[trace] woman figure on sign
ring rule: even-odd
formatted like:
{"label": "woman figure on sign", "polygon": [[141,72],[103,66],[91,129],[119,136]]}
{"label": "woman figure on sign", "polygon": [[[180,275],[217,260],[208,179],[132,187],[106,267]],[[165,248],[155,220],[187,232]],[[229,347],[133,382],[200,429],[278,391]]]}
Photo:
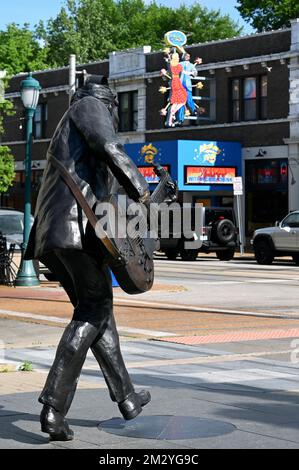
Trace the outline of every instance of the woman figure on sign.
{"label": "woman figure on sign", "polygon": [[169,115],[167,123],[167,127],[175,127],[175,118],[176,114],[181,108],[186,106],[188,96],[187,92],[182,83],[180,78],[183,71],[183,67],[180,63],[179,53],[174,52],[171,57],[170,65],[171,77],[172,78],[171,87],[170,108]]}

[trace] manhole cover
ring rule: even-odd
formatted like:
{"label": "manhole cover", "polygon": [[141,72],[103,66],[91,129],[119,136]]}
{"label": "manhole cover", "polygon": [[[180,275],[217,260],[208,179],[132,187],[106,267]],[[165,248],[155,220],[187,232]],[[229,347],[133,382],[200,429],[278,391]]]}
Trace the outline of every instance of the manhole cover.
{"label": "manhole cover", "polygon": [[111,434],[127,437],[160,440],[178,440],[215,437],[231,433],[236,429],[232,424],[215,420],[204,419],[196,417],[182,416],[141,416],[132,421],[125,421],[120,418],[116,418],[103,422],[99,423],[99,429]]}

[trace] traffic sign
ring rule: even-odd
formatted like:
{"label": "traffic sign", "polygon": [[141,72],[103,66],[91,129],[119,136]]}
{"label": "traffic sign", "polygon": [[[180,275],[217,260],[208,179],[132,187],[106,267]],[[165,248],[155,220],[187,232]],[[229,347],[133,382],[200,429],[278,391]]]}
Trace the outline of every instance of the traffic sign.
{"label": "traffic sign", "polygon": [[236,196],[240,196],[243,195],[243,182],[242,177],[235,177],[237,178],[233,178],[234,195]]}

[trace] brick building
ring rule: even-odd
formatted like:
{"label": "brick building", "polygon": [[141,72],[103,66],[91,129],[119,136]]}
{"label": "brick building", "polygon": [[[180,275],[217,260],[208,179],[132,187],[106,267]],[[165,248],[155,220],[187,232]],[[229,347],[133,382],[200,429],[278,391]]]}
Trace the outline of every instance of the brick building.
{"label": "brick building", "polygon": [[[186,48],[193,58],[201,57],[204,63],[196,68],[206,87],[200,92],[205,113],[185,121],[182,127],[166,128],[159,112],[165,105],[166,97],[158,92],[162,84],[160,71],[165,65],[163,52],[152,53],[149,47],[113,53],[109,55],[109,60],[82,65],[77,69],[109,76],[111,86],[119,93],[120,109],[120,136],[123,143],[132,143],[132,156],[140,167],[141,149],[145,143],[152,143],[157,150],[166,154],[161,161],[167,166],[175,142],[191,142],[180,146],[181,152],[190,151],[192,141],[195,151],[202,142],[225,148],[227,144],[239,143],[242,147],[240,165],[234,164],[239,176],[243,176],[245,185],[244,209],[246,234],[250,235],[255,228],[271,224],[285,215],[290,210],[299,209],[299,19],[292,21],[292,28],[236,38],[193,45]],[[41,82],[42,90],[34,125],[33,166],[33,200],[36,198],[45,161],[46,150],[54,129],[69,105],[69,67],[38,72],[33,75]],[[24,75],[19,74],[11,80],[7,96],[15,101],[16,115],[6,119],[3,142],[11,147],[16,160],[17,179],[14,186],[5,199],[7,204],[21,210],[23,194],[23,162],[25,153],[24,130],[24,112],[20,98],[19,88]],[[234,204],[232,185],[207,186],[202,184],[188,186],[188,181],[183,179],[192,163],[192,155],[181,155],[176,162],[177,169],[174,174],[181,182],[181,200],[188,202],[202,202],[207,205],[230,205]],[[223,153],[221,166],[230,167],[237,156],[229,153],[233,146],[228,147],[228,152]]]}

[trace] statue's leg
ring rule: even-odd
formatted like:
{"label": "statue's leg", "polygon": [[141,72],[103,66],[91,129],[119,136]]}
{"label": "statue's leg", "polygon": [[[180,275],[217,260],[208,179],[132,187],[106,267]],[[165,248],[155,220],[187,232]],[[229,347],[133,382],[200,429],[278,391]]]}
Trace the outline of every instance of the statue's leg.
{"label": "statue's leg", "polygon": [[141,413],[142,409],[151,399],[150,392],[143,390],[136,393],[130,377],[124,362],[120,347],[119,337],[116,326],[112,310],[105,330],[98,336],[91,348],[94,355],[99,364],[109,390],[112,401],[117,402],[121,413],[126,420],[133,419]]}
{"label": "statue's leg", "polygon": [[91,347],[93,353],[101,369],[110,393],[111,399],[115,402],[119,403],[125,400],[129,394],[133,392],[134,388],[125,365],[120,348],[119,337],[116,327],[113,313],[111,312],[105,331],[100,335],[98,337]]}
{"label": "statue's leg", "polygon": [[141,408],[151,400],[148,392],[142,391],[138,395],[135,391],[124,363],[120,349],[119,339],[113,315],[113,300],[111,276],[107,267],[102,265],[92,254],[72,250],[72,252],[60,252],[56,253],[60,261],[71,278],[72,282],[60,273],[61,282],[72,301],[75,308],[72,322],[67,327],[58,347],[55,360],[50,372],[45,386],[39,400],[45,405],[51,406],[65,417],[72,403],[81,371],[89,348],[91,348],[102,369],[112,399],[118,403],[121,412],[126,419],[132,419],[141,412]]}
{"label": "statue's leg", "polygon": [[94,342],[97,337],[105,331],[112,311],[112,294],[111,277],[102,268],[99,262],[90,254],[74,250],[66,251],[55,251],[55,255],[49,260],[44,260],[48,266],[56,275],[66,290],[75,308],[73,319],[66,329],[59,344],[54,362],[39,400],[42,404],[51,406],[65,417],[72,402],[79,378],[88,350]]}

